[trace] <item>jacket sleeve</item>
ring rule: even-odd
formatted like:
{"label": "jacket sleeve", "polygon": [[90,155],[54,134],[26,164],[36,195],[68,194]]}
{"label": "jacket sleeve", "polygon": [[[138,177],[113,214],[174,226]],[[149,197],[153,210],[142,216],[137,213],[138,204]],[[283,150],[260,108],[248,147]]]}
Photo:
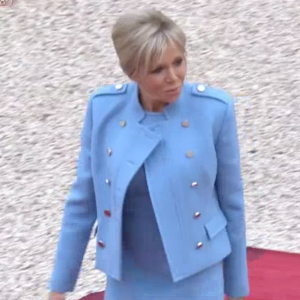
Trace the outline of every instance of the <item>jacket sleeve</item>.
{"label": "jacket sleeve", "polygon": [[57,250],[52,274],[49,287],[51,291],[64,293],[74,290],[88,242],[90,238],[91,231],[96,220],[96,205],[91,166],[91,154],[92,118],[92,97],[90,97],[81,133],[81,147],[77,167],[77,176],[73,184],[66,202],[64,212]]}
{"label": "jacket sleeve", "polygon": [[232,248],[232,252],[224,261],[224,273],[225,293],[231,297],[246,297],[249,293],[248,271],[247,262],[246,228],[245,219],[245,211],[243,183],[241,175],[240,156],[236,119],[233,100],[229,99],[226,112],[216,146],[216,150],[218,163],[218,167],[216,185],[220,206],[228,222],[227,229]]}

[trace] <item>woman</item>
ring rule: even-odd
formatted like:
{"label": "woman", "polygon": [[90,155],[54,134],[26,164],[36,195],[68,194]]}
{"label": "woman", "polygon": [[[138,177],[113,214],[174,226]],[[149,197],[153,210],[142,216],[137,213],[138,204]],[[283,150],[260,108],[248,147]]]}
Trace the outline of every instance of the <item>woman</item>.
{"label": "woman", "polygon": [[96,219],[98,225],[97,236],[96,267],[107,274],[105,300],[127,300],[180,299],[201,300],[205,299],[224,300],[224,292],[233,299],[241,299],[249,293],[246,256],[246,244],[243,187],[241,176],[239,150],[233,100],[225,92],[209,87],[185,82],[186,68],[185,34],[173,21],[161,13],[152,9],[124,15],[118,19],[113,29],[112,38],[121,67],[133,83],[104,86],[90,96],[81,137],[81,150],[79,158],[77,178],[67,199],[51,284],[50,300],[65,299],[63,294],[74,289],[90,234]]}

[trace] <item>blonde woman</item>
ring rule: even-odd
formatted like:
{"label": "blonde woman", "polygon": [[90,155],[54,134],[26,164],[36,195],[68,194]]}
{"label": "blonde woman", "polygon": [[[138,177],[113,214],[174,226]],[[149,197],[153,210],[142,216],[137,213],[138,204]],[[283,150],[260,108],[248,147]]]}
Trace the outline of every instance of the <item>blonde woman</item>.
{"label": "blonde woman", "polygon": [[55,263],[50,285],[50,300],[66,299],[64,294],[74,289],[90,234],[96,221],[98,225],[95,267],[106,273],[107,277],[105,300],[185,300],[224,299],[225,292],[232,299],[242,299],[249,294],[246,253],[246,237],[243,189],[234,105],[230,96],[225,92],[206,85],[185,82],[186,68],[186,37],[181,28],[172,20],[159,11],[147,10],[125,14],[118,19],[112,30],[112,39],[122,69],[131,81],[130,83],[102,86],[90,96],[81,136],[81,150],[79,158],[77,177],[66,203]]}

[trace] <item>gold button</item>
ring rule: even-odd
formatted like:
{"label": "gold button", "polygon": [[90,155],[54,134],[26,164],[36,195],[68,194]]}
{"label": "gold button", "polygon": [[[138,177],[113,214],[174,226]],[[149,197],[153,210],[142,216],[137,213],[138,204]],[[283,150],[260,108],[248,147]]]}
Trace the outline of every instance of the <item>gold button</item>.
{"label": "gold button", "polygon": [[194,217],[195,219],[200,217],[201,213],[200,212],[196,212],[194,215]]}
{"label": "gold button", "polygon": [[106,179],[105,181],[107,185],[111,185],[109,184],[111,183],[109,179]]}
{"label": "gold button", "polygon": [[126,126],[126,122],[127,121],[124,120],[120,121],[120,125],[121,127],[125,127]]}
{"label": "gold button", "polygon": [[109,156],[111,156],[112,155],[112,151],[109,147],[107,150],[108,157]]}
{"label": "gold button", "polygon": [[196,182],[194,182],[190,185],[193,187],[197,187],[198,185],[198,183]]}
{"label": "gold button", "polygon": [[118,84],[114,87],[118,90],[122,89],[123,85],[122,84]]}
{"label": "gold button", "polygon": [[197,90],[200,92],[204,92],[206,88],[205,87],[205,86],[201,84],[197,86]]}
{"label": "gold button", "polygon": [[187,121],[183,121],[182,124],[183,127],[188,127],[189,126],[189,122],[186,120]]}
{"label": "gold button", "polygon": [[197,245],[197,249],[199,249],[203,246],[202,242],[199,242]]}
{"label": "gold button", "polygon": [[188,151],[186,154],[186,155],[188,158],[192,158],[194,155],[193,151]]}

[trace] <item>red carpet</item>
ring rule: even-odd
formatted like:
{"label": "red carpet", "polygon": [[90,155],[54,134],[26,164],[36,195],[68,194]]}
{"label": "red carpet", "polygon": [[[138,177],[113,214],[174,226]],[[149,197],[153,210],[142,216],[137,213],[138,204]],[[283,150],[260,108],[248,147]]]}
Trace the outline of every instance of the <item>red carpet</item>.
{"label": "red carpet", "polygon": [[[252,248],[248,248],[248,260],[250,284],[251,293],[247,300],[300,300],[300,255],[274,251],[264,250]],[[89,295],[79,300],[104,300],[104,292]]]}

